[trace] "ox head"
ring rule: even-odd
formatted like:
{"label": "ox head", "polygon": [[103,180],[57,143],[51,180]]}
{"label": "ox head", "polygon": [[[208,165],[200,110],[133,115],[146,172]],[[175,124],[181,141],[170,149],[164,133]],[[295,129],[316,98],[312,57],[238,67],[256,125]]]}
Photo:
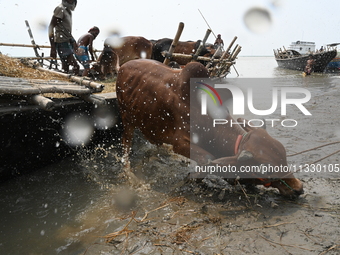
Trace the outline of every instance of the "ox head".
{"label": "ox head", "polygon": [[[238,161],[248,165],[261,165],[275,167],[278,169],[288,169],[288,166],[286,156],[286,151],[283,145],[278,141],[270,136],[267,131],[261,128],[255,128],[245,124],[244,128],[247,134],[240,146],[238,153]],[[294,198],[303,193],[303,186],[300,180],[296,179],[291,172],[285,172],[281,171],[281,172],[270,174],[271,178],[267,180],[257,179],[266,186],[270,186],[278,189],[282,195],[289,197]]]}
{"label": "ox head", "polygon": [[117,54],[110,46],[106,45],[104,45],[104,49],[97,62],[92,66],[91,71],[92,75],[96,78],[100,80],[102,80],[109,76],[113,76],[118,73],[119,69],[119,58]]}
{"label": "ox head", "polygon": [[[267,166],[267,170],[270,166],[279,169],[288,170],[285,147],[280,142],[270,136],[265,129],[251,127],[247,124],[243,127],[246,132],[239,145],[235,156],[217,159],[212,162],[214,164],[226,165],[227,164],[235,165],[239,168],[242,166]],[[267,176],[263,178],[258,178],[258,175],[249,181],[255,184],[262,184],[267,187],[272,187],[277,188],[282,195],[289,198],[296,198],[301,194],[303,194],[303,186],[300,180],[296,179],[291,172],[283,171],[278,171],[280,172],[271,173]],[[238,119],[238,122],[248,123],[242,121],[242,119]],[[246,179],[242,182],[247,183]]]}

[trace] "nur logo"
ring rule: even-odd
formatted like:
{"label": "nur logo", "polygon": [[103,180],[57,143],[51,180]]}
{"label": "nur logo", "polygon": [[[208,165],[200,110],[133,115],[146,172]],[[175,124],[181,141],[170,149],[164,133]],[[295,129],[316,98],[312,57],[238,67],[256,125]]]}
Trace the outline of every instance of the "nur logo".
{"label": "nur logo", "polygon": [[202,94],[201,101],[202,99],[202,104],[201,113],[202,115],[206,115],[207,113],[207,95],[211,96],[210,97],[213,101],[216,106],[218,105],[216,98],[217,98],[220,106],[223,104],[220,96],[216,90],[216,89],[209,85],[205,83],[201,82],[195,82],[201,85],[201,86],[197,88],[205,92],[207,94]]}
{"label": "nur logo", "polygon": [[[270,108],[265,110],[260,110],[255,108],[253,102],[253,88],[248,86],[247,91],[247,104],[249,111],[255,115],[269,115],[275,112],[278,106],[278,98],[281,99],[281,115],[283,116],[287,115],[287,105],[291,104],[296,106],[304,115],[311,115],[311,113],[302,105],[311,99],[311,93],[307,89],[296,87],[272,87],[272,104]],[[215,84],[214,87],[205,83],[201,82],[195,82],[200,84],[202,86],[198,89],[205,91],[201,96],[201,115],[207,115],[207,94],[211,97],[215,105],[218,106],[217,101],[215,95],[219,101],[219,103],[222,107],[222,101],[220,96],[215,88],[220,89],[228,89],[232,93],[233,101],[233,115],[244,115],[245,98],[244,93],[240,88],[234,85],[220,84]],[[305,96],[301,98],[290,98],[288,95],[291,94],[301,94]],[[278,92],[280,88],[281,95],[281,98],[280,97]]]}

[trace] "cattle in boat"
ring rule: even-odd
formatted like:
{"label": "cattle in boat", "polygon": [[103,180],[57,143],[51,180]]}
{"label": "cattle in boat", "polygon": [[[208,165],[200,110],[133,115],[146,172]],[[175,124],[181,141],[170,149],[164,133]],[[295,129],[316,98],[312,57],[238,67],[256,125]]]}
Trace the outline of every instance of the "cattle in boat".
{"label": "cattle in boat", "polygon": [[[173,41],[173,40],[168,38],[164,38],[155,42],[153,46],[152,55],[152,59],[154,59],[158,61],[163,63],[165,58],[162,53],[162,52],[169,51],[169,49]],[[178,53],[182,54],[191,55],[195,54],[197,50],[202,42],[203,41],[200,40],[196,41],[188,41],[184,42],[180,41],[177,44],[175,48],[174,53]],[[176,62],[180,65],[185,65],[192,60],[190,60],[190,59],[178,57],[172,57],[171,60]],[[211,54],[208,48],[203,48],[200,53],[199,56],[208,56],[208,58]]]}
{"label": "cattle in boat", "polygon": [[[234,166],[238,169],[242,166],[268,164],[275,166],[287,166],[285,147],[280,142],[270,136],[265,129],[249,127],[244,121],[245,125],[220,125],[216,128],[190,128],[190,116],[198,120],[201,127],[206,126],[213,121],[209,115],[202,116],[200,107],[190,109],[190,78],[208,78],[208,70],[201,64],[197,62],[190,62],[182,69],[173,69],[157,61],[140,59],[127,62],[120,68],[117,78],[116,86],[117,98],[119,103],[123,126],[123,133],[122,142],[124,151],[123,162],[129,162],[128,158],[135,128],[139,129],[150,142],[157,145],[166,144],[172,145],[174,152],[194,160],[199,164]],[[293,198],[303,193],[303,184],[290,173],[283,178],[273,180],[257,179],[251,181],[255,184],[260,184],[277,188],[282,195]],[[190,142],[190,132],[194,132],[198,139],[197,143]],[[132,176],[130,170],[126,170],[127,176]],[[228,115],[228,120],[232,121],[232,117]]]}
{"label": "cattle in boat", "polygon": [[143,58],[150,59],[152,54],[152,48],[153,44],[145,38],[140,36],[127,36],[119,39],[117,43],[111,43],[110,38],[106,39],[104,44],[104,48],[101,54],[98,59],[97,63],[94,64],[92,69],[95,77],[102,79],[108,76],[112,76],[118,73],[120,66],[127,62],[131,60]]}
{"label": "cattle in boat", "polygon": [[94,63],[91,69],[90,73],[93,77],[97,79],[102,80],[108,77],[112,77],[116,74],[118,73],[119,68],[119,64],[117,60],[119,59],[118,55],[116,53],[110,46],[104,44],[104,48],[96,63]]}

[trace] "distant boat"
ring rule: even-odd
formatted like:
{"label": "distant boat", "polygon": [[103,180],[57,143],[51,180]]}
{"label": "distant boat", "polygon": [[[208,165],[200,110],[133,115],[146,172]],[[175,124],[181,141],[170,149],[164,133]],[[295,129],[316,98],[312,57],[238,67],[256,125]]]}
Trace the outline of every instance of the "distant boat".
{"label": "distant boat", "polygon": [[[340,51],[338,51],[336,57],[332,59],[328,65],[327,64],[327,69],[340,69]],[[328,44],[327,46],[331,47],[335,47],[340,44],[340,43],[334,43],[332,44]]]}
{"label": "distant boat", "polygon": [[296,41],[291,44],[286,50],[284,46],[283,49],[274,50],[275,58],[279,67],[289,69],[295,70],[304,71],[309,56],[312,56],[315,62],[313,69],[314,72],[323,72],[330,61],[336,57],[337,53],[336,47],[332,46],[328,46],[319,50],[315,50],[315,43],[313,42]]}

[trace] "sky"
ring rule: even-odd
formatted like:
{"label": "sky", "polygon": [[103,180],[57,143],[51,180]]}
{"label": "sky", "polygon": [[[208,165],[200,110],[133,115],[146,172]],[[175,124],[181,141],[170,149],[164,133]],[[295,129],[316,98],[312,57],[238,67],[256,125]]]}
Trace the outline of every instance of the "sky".
{"label": "sky", "polygon": [[[94,42],[94,49],[102,49],[104,40],[114,33],[124,36],[142,36],[148,39],[174,38],[180,21],[184,23],[184,29],[180,39],[182,41],[202,39],[210,25],[213,33],[208,37],[208,42],[213,43],[215,39],[214,35],[221,34],[226,48],[234,37],[238,37],[235,43],[243,47],[240,56],[273,56],[273,49],[277,49],[283,46],[287,47],[292,41],[308,41],[315,42],[317,49],[326,44],[340,42],[340,18],[339,14],[340,4],[339,0],[318,1],[314,0],[222,0],[174,0],[170,1],[140,0],[127,0],[123,1],[107,0],[78,0],[78,4],[73,14],[73,36],[77,39],[84,34],[93,26],[98,26],[101,32]],[[62,0],[0,0],[0,43],[30,44],[31,42],[25,24],[25,20],[29,21],[36,44],[41,45],[49,45],[48,36],[48,25],[52,17],[54,9]],[[0,52],[12,56],[34,56],[33,48],[24,48],[0,46]],[[49,50],[42,50],[45,56],[49,55]]]}

